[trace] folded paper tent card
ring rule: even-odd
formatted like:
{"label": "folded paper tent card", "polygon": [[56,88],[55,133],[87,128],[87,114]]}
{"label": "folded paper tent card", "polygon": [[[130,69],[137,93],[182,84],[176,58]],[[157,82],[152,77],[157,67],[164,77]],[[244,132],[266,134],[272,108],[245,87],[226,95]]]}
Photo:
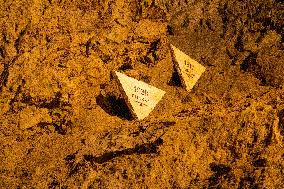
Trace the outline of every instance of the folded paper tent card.
{"label": "folded paper tent card", "polygon": [[183,85],[187,91],[191,91],[191,90],[201,76],[205,70],[206,68],[200,64],[196,61],[191,58],[186,54],[177,48],[173,45],[171,45],[175,59],[174,64],[175,62],[175,66],[180,77]]}
{"label": "folded paper tent card", "polygon": [[[137,80],[122,73],[115,71],[114,75],[119,85],[120,90],[123,96],[124,97],[132,115],[139,120],[143,119],[148,116],[162,98],[164,96],[165,92],[159,89],[144,82]],[[177,48],[175,46],[171,45],[175,59],[174,63],[180,77],[183,85],[187,91],[191,91],[191,90],[203,73],[206,68]]]}
{"label": "folded paper tent card", "polygon": [[115,71],[114,74],[117,81],[120,89],[133,116],[139,120],[143,119],[148,116],[162,98],[164,96],[165,92],[164,91],[159,89],[144,82],[137,80],[119,72]]}

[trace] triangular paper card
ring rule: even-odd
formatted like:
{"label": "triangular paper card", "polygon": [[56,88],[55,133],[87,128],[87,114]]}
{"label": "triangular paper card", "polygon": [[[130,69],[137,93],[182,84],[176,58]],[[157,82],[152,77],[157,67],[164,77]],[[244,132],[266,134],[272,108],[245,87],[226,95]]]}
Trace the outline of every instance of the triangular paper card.
{"label": "triangular paper card", "polygon": [[171,47],[173,51],[175,59],[175,62],[176,68],[181,79],[183,86],[187,89],[185,90],[190,91],[201,76],[205,70],[206,68],[200,64],[196,61],[191,58],[186,54],[174,46],[172,44]]}
{"label": "triangular paper card", "polygon": [[140,120],[143,119],[148,116],[153,109],[154,109],[157,104],[162,98],[164,96],[165,92],[159,89],[144,82],[140,81],[137,80],[119,72],[114,73],[119,84],[123,95],[130,110],[134,117]]}

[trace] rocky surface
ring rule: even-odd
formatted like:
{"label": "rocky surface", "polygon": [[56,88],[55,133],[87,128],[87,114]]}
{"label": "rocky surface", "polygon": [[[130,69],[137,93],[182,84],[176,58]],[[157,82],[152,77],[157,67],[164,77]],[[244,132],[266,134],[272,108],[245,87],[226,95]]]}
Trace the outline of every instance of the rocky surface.
{"label": "rocky surface", "polygon": [[[167,0],[163,1],[155,0],[80,0],[76,1],[52,0],[0,0],[0,158],[0,188],[281,188],[284,184],[284,93],[283,89],[284,77],[283,30],[284,18],[283,3],[278,0],[244,2],[239,0],[189,0],[179,1]],[[119,70],[130,76],[155,86],[167,92],[152,114],[143,121],[132,120],[111,74],[112,70]],[[190,93],[183,89],[173,67],[173,57],[170,50],[170,42],[206,67],[206,71]]]}

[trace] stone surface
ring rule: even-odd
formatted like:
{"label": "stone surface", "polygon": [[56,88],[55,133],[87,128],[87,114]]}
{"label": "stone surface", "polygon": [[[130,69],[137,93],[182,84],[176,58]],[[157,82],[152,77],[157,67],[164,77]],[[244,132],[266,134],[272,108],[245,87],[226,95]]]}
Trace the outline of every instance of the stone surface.
{"label": "stone surface", "polygon": [[157,88],[146,83],[127,76],[124,74],[118,72],[114,72],[117,78],[117,80],[120,85],[121,90],[124,96],[132,114],[138,119],[143,119],[148,116],[153,109],[154,109],[157,104],[162,98],[164,96],[165,92]]}
{"label": "stone surface", "polygon": [[[5,1],[1,0],[0,5],[0,147],[0,188],[104,188],[108,189],[123,188],[284,188],[284,158],[283,151],[284,129],[284,90],[279,86],[283,81],[284,58],[283,47],[283,9],[280,1],[261,0],[257,1],[224,0],[210,1],[199,0],[195,1],[181,0],[158,1],[146,0],[148,4],[139,1],[117,0],[37,1],[25,0]],[[124,111],[120,115],[117,110],[124,110],[117,94],[118,85],[109,75],[113,69],[166,91],[164,97],[145,120],[131,121],[123,119]],[[173,57],[169,45],[171,43],[207,68],[190,93],[178,87],[179,79],[173,73]],[[116,29],[120,25],[129,31],[127,37]],[[168,3],[165,7],[158,7],[156,3]],[[119,35],[115,41],[109,34]]]}
{"label": "stone surface", "polygon": [[52,122],[52,120],[49,115],[48,112],[48,110],[44,108],[41,108],[39,109],[33,106],[26,108],[19,114],[19,127],[22,129],[27,129],[31,127],[36,126],[38,123],[43,122],[48,123]]}

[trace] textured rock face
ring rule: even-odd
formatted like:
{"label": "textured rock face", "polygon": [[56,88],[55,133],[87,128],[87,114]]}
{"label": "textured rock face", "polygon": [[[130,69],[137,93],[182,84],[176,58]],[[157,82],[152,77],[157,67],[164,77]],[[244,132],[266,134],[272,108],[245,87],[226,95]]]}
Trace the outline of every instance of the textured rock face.
{"label": "textured rock face", "polygon": [[[81,0],[73,2],[48,0],[30,1],[0,1],[0,163],[0,187],[5,188],[181,188],[281,188],[283,184],[284,157],[283,144],[284,131],[283,50],[283,4],[279,1],[254,1],[246,2],[234,0],[194,1],[171,1]],[[129,119],[129,112],[110,72],[117,70],[165,91],[166,94],[149,117],[142,121],[137,121]],[[190,93],[183,89],[174,69],[170,45],[171,43],[207,68]]]}

